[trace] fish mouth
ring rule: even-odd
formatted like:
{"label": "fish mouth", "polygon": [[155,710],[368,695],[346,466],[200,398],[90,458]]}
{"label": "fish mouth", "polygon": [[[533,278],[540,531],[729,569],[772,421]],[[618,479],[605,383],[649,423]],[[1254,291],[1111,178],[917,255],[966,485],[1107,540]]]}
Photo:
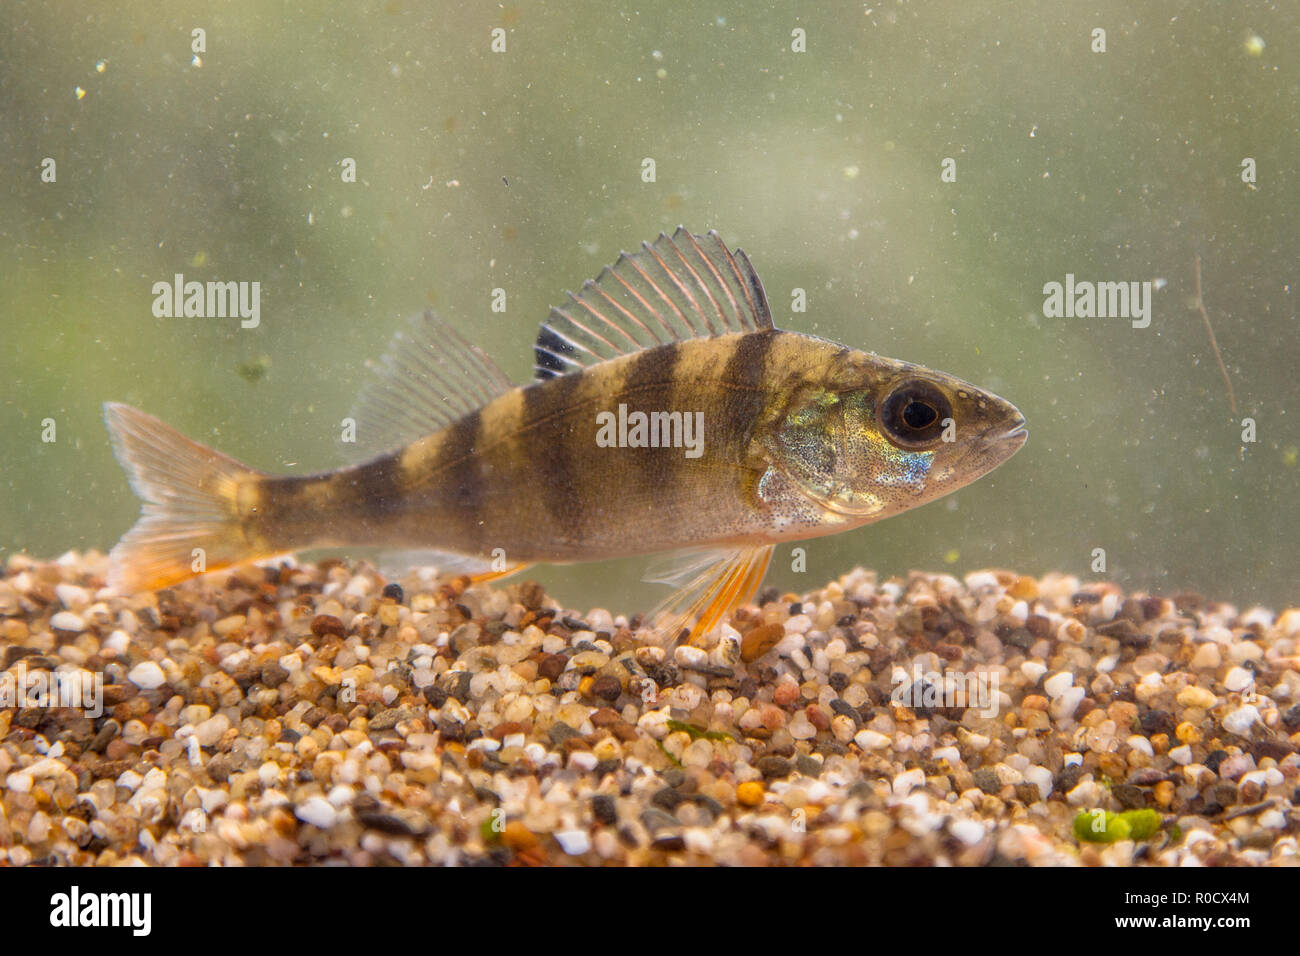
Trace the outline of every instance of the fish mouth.
{"label": "fish mouth", "polygon": [[1009,422],[1000,422],[984,430],[972,444],[969,450],[962,457],[962,462],[994,451],[998,458],[997,465],[1014,454],[1024,445],[1028,437],[1025,418],[1017,412]]}
{"label": "fish mouth", "polygon": [[991,442],[999,445],[1006,444],[1014,445],[1013,450],[1017,450],[1027,441],[1028,435],[1025,417],[1018,416],[1013,422],[1006,426],[1004,431],[992,437]]}

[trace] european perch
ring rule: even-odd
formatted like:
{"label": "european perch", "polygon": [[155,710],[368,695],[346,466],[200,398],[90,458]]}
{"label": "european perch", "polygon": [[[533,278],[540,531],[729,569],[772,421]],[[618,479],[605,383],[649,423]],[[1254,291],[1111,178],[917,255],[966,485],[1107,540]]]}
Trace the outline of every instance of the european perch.
{"label": "european perch", "polygon": [[567,563],[675,551],[677,592],[663,605],[660,632],[677,641],[685,624],[701,635],[757,592],[776,544],[848,531],[928,502],[978,479],[1015,453],[1027,438],[1022,415],[1009,402],[946,374],[774,326],[763,286],[742,250],[730,251],[714,231],[702,237],[679,228],[609,266],[548,316],[535,342],[535,379],[513,386],[487,355],[428,312],[397,334],[357,416],[358,434],[382,452],[359,464],[313,475],[276,477],[187,439],[157,419],[128,405],[106,403],[105,416],[118,457],[143,505],[142,517],[111,552],[109,584],[126,591],[163,588],[201,573],[308,548],[362,546],[431,551],[438,567],[487,572],[492,555],[505,556],[507,574],[538,562]]}

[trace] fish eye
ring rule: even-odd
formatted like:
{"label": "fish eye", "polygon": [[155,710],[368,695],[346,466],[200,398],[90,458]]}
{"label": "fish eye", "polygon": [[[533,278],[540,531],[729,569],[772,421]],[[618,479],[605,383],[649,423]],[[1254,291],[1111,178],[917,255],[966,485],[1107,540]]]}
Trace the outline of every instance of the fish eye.
{"label": "fish eye", "polygon": [[915,380],[904,383],[893,390],[880,405],[879,419],[882,427],[890,439],[903,447],[914,448],[931,444],[941,436],[944,420],[952,417],[951,403],[941,390],[929,382]]}

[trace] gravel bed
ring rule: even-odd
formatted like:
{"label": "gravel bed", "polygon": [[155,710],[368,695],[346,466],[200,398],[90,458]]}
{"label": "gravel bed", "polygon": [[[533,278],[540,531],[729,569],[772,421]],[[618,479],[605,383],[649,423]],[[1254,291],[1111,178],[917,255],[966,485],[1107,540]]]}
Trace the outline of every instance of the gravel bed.
{"label": "gravel bed", "polygon": [[[768,591],[700,644],[668,652],[645,641],[639,620],[600,609],[562,609],[533,582],[476,586],[421,570],[389,582],[368,565],[329,561],[219,574],[156,594],[121,595],[104,586],[105,556],[92,552],[44,562],[13,555],[0,578],[0,864],[159,865],[407,864],[610,865],[1296,865],[1300,758],[1300,611],[1241,610],[1194,594],[1127,595],[1112,583],[995,571],[882,580],[861,568],[804,596]],[[102,713],[75,705],[102,674]]]}

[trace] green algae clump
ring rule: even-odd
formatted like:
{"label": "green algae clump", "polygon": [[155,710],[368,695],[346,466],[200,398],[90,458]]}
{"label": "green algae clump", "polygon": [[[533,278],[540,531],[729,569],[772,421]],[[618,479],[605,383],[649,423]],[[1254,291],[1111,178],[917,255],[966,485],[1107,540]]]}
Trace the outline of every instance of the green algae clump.
{"label": "green algae clump", "polygon": [[1124,839],[1143,840],[1148,839],[1160,829],[1162,818],[1159,812],[1149,809],[1127,811],[1117,814],[1107,811],[1096,810],[1080,812],[1073,821],[1074,836],[1082,842],[1109,843]]}

